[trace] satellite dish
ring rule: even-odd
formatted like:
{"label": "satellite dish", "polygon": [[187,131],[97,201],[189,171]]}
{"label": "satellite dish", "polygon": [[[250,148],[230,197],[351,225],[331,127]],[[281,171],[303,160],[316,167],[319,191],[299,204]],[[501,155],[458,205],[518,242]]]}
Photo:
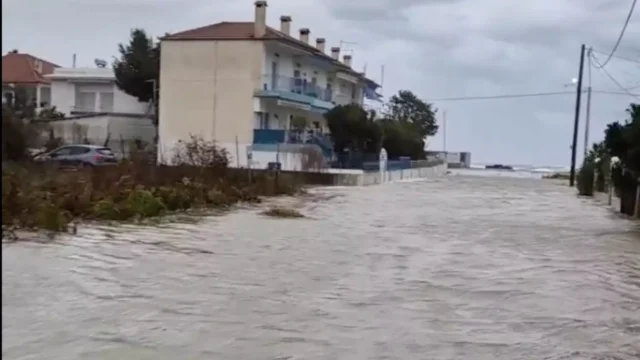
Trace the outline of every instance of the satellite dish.
{"label": "satellite dish", "polygon": [[95,65],[99,68],[105,68],[107,66],[107,62],[104,60],[95,58],[94,61]]}

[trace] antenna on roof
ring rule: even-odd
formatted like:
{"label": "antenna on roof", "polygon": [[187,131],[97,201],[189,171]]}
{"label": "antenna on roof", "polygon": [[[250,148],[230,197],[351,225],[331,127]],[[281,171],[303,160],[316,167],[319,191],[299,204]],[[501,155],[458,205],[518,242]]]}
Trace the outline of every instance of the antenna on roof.
{"label": "antenna on roof", "polygon": [[95,65],[99,68],[105,68],[107,64],[108,63],[104,60],[96,58],[94,61]]}

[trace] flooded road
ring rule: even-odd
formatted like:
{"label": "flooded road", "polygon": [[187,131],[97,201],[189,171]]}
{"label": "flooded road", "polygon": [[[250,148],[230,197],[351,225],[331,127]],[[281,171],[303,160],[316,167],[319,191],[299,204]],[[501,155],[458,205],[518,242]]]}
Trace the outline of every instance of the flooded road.
{"label": "flooded road", "polygon": [[319,189],[317,198],[302,205],[301,211],[311,218],[299,220],[267,219],[256,210],[243,210],[224,216],[207,218],[197,224],[174,224],[154,227],[81,228],[77,237],[64,237],[53,244],[19,243],[2,246],[3,359],[197,359],[351,359],[487,359],[639,359],[640,350],[640,237],[637,226],[586,200],[576,198],[574,190],[544,180],[451,176],[427,181],[390,184],[375,187]]}

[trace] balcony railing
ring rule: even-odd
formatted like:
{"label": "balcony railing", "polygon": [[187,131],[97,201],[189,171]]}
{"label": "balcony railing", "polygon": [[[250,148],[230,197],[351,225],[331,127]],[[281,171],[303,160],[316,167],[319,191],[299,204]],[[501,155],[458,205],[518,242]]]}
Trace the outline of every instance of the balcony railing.
{"label": "balcony railing", "polygon": [[308,132],[297,132],[280,129],[254,129],[254,144],[309,144],[318,146],[325,157],[330,158],[333,156],[333,144],[330,135],[318,132],[306,133]]}
{"label": "balcony railing", "polygon": [[269,91],[281,91],[303,95],[329,102],[332,101],[332,93],[331,89],[325,88],[303,78],[291,77],[267,74],[263,76],[262,83],[262,90]]}
{"label": "balcony railing", "polygon": [[254,129],[254,133],[253,144],[274,144],[285,143],[286,135],[286,131],[278,129]]}

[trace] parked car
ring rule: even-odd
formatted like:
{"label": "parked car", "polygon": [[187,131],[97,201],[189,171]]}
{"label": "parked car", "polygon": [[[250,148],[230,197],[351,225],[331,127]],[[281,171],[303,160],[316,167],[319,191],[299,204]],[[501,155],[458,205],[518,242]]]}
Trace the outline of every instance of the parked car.
{"label": "parked car", "polygon": [[78,145],[65,145],[49,152],[34,156],[34,161],[50,163],[62,167],[91,167],[117,164],[118,161],[111,149],[107,147],[92,145],[76,144]]}

